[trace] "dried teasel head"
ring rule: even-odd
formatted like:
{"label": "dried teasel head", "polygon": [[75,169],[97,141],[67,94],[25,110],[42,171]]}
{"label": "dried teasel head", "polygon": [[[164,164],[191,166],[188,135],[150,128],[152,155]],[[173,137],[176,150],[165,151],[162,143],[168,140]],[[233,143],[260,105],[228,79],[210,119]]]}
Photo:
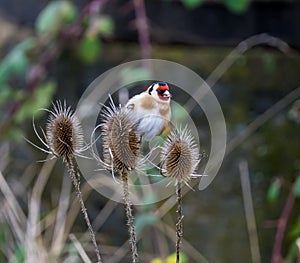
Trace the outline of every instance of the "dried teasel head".
{"label": "dried teasel head", "polygon": [[46,145],[49,149],[49,151],[59,158],[66,158],[71,156],[76,155],[82,152],[83,146],[83,131],[81,125],[79,121],[72,111],[71,108],[66,106],[66,101],[63,105],[60,101],[54,102],[52,110],[48,110],[50,114],[47,122],[46,129]]}
{"label": "dried teasel head", "polygon": [[136,169],[140,153],[141,138],[137,132],[137,124],[132,114],[129,110],[125,108],[117,107],[111,102],[110,106],[103,106],[105,107],[101,116],[103,121],[101,125],[101,135],[103,143],[103,161],[106,168],[112,172],[116,172],[121,173],[130,171]]}
{"label": "dried teasel head", "polygon": [[83,135],[83,131],[80,122],[72,111],[71,108],[66,106],[66,101],[62,104],[59,100],[52,104],[53,106],[51,110],[47,109],[41,109],[46,111],[51,115],[49,115],[46,127],[46,133],[42,129],[42,137],[38,132],[35,125],[33,117],[33,128],[36,135],[40,141],[46,149],[39,146],[35,144],[29,140],[25,138],[26,141],[38,149],[52,156],[46,160],[57,158],[62,158],[65,160],[75,155],[76,156],[85,157],[80,154],[85,151],[90,147],[89,145],[83,146],[84,142]]}
{"label": "dried teasel head", "polygon": [[163,176],[176,179],[176,183],[184,182],[187,183],[193,176],[199,162],[199,150],[190,132],[187,128],[182,129],[174,129],[168,137],[164,144],[162,148],[161,157],[161,172]]}

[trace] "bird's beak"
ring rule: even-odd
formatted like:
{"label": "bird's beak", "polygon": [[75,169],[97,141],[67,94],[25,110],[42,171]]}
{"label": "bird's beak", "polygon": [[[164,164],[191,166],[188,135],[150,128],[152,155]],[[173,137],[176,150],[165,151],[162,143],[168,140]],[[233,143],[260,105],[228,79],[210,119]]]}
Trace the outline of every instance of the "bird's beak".
{"label": "bird's beak", "polygon": [[166,98],[171,98],[172,96],[168,90],[167,90],[163,93],[163,97]]}

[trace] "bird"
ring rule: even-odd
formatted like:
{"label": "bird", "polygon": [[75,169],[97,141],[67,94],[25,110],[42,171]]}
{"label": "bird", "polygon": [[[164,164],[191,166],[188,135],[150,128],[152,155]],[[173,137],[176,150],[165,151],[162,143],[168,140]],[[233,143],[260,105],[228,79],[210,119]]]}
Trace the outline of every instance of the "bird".
{"label": "bird", "polygon": [[149,141],[155,137],[164,134],[168,134],[171,129],[171,112],[170,101],[172,96],[169,90],[169,87],[167,83],[161,81],[152,83],[145,91],[132,97],[125,106],[128,110],[132,111],[134,116],[137,121],[137,130],[138,132],[144,140]]}

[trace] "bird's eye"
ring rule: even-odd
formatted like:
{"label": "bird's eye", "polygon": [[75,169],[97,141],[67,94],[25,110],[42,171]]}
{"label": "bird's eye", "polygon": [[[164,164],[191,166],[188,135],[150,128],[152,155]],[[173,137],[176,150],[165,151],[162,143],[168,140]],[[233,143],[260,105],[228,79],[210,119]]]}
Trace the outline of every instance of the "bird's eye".
{"label": "bird's eye", "polygon": [[161,95],[163,95],[165,91],[166,90],[157,90],[157,93]]}

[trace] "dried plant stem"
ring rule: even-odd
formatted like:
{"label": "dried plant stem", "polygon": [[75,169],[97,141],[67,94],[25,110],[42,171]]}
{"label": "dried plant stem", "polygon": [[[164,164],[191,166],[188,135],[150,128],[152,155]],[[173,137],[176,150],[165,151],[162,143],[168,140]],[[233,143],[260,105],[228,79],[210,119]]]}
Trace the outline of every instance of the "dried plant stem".
{"label": "dried plant stem", "polygon": [[136,237],[134,225],[134,219],[132,213],[132,205],[129,197],[128,178],[128,174],[127,172],[123,172],[121,176],[123,189],[123,195],[125,206],[125,210],[127,219],[127,223],[129,234],[129,238],[131,247],[132,257],[132,261],[133,263],[137,263],[138,261],[138,257]]}
{"label": "dried plant stem", "polygon": [[290,192],[287,198],[284,208],[282,212],[278,223],[277,230],[275,238],[273,250],[272,252],[271,263],[279,263],[283,261],[282,258],[282,245],[288,221],[296,199],[293,188],[291,188]]}
{"label": "dried plant stem", "polygon": [[[144,0],[134,0],[133,2],[135,10],[136,18],[136,23],[138,34],[140,47],[141,47],[142,54],[142,58],[145,59],[150,59],[151,57],[151,47],[149,29],[147,18],[145,5]],[[144,63],[148,63],[150,62],[146,62]],[[148,66],[150,65],[145,65]]]}
{"label": "dried plant stem", "polygon": [[179,181],[176,185],[177,204],[178,221],[176,225],[176,263],[179,263],[180,261],[180,251],[183,234],[183,220],[182,203],[182,199],[181,184]]}
{"label": "dried plant stem", "polygon": [[102,263],[102,259],[101,258],[99,249],[96,240],[95,234],[88,216],[86,207],[85,206],[80,188],[80,181],[77,179],[80,179],[80,171],[78,167],[75,159],[71,157],[67,157],[63,159],[68,169],[68,172],[74,186],[81,208],[83,215],[90,233],[91,239],[95,249],[95,251],[97,258],[97,263]]}
{"label": "dried plant stem", "polygon": [[251,189],[250,178],[248,166],[248,162],[245,160],[241,160],[239,164],[240,177],[243,197],[245,214],[248,232],[252,262],[259,263],[261,263],[261,259],[259,247],[259,242],[256,223],[254,210],[252,194]]}

